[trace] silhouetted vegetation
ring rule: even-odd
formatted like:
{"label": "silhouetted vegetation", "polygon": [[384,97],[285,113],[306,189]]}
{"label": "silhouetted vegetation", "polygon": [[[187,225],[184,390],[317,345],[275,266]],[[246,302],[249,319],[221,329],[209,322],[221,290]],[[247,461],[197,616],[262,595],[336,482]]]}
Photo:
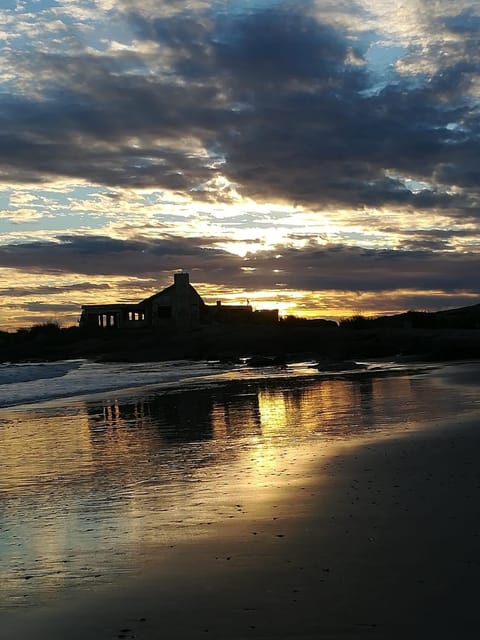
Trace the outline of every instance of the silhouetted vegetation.
{"label": "silhouetted vegetation", "polygon": [[284,318],[281,318],[280,321],[284,324],[290,326],[314,326],[327,328],[328,327],[336,327],[338,326],[336,322],[331,320],[319,319],[309,319],[297,316],[292,315],[288,315]]}
{"label": "silhouetted vegetation", "polygon": [[433,314],[424,312],[410,312],[396,316],[369,319],[359,315],[342,321],[339,326],[332,322],[289,317],[275,324],[263,325],[259,324],[205,325],[189,331],[148,329],[83,328],[75,327],[61,328],[54,322],[39,324],[13,332],[0,332],[0,362],[86,358],[108,361],[148,361],[176,359],[207,359],[236,363],[241,356],[270,358],[272,362],[285,362],[300,358],[339,360],[390,358],[429,360],[442,360],[480,358],[480,304],[470,307]]}
{"label": "silhouetted vegetation", "polygon": [[349,318],[342,319],[339,324],[340,328],[361,329],[368,328],[370,321],[369,319],[362,315],[355,315]]}
{"label": "silhouetted vegetation", "polygon": [[350,318],[343,319],[340,323],[340,327],[352,329],[371,329],[384,328],[407,329],[480,329],[480,304],[467,307],[436,312],[414,311],[409,311],[405,313],[388,316],[383,316],[368,318],[361,315],[356,315]]}

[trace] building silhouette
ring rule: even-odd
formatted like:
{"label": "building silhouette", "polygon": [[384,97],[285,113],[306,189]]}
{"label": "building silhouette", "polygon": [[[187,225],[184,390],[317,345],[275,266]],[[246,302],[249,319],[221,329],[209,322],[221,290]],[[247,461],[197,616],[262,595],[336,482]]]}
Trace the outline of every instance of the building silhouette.
{"label": "building silhouette", "polygon": [[220,300],[214,305],[206,305],[196,290],[190,283],[188,272],[175,273],[173,284],[136,304],[109,304],[83,305],[80,320],[80,327],[127,329],[165,327],[187,329],[207,323],[272,323],[278,321],[278,309],[254,311],[251,305],[224,305]]}

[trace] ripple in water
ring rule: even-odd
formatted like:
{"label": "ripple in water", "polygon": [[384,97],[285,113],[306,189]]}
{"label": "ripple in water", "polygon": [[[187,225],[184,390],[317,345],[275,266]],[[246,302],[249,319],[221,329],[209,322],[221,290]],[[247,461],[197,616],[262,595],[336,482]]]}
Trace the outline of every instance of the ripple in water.
{"label": "ripple in water", "polygon": [[210,388],[156,392],[142,389],[126,397],[112,393],[108,399],[70,402],[62,406],[33,407],[27,410],[1,411],[0,444],[3,459],[0,469],[1,513],[0,564],[1,601],[7,606],[22,606],[44,602],[58,591],[81,589],[112,582],[122,575],[141,571],[155,552],[183,540],[194,540],[209,533],[216,525],[238,517],[244,503],[255,509],[272,502],[335,444],[412,427],[472,410],[475,392],[437,383],[439,378],[426,372],[409,375],[348,377],[231,381]]}

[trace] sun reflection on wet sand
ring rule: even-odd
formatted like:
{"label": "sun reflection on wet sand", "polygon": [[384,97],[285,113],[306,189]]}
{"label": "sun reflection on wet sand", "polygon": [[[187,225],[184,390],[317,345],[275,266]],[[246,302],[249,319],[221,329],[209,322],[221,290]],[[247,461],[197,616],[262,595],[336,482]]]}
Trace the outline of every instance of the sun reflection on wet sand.
{"label": "sun reflection on wet sand", "polygon": [[447,397],[443,389],[431,385],[427,375],[391,377],[364,376],[306,381],[230,383],[223,387],[156,395],[149,392],[131,403],[115,399],[89,403],[71,403],[65,408],[1,412],[0,443],[3,459],[0,471],[2,534],[0,541],[0,596],[7,607],[46,602],[53,592],[74,593],[76,589],[91,589],[114,582],[120,575],[142,572],[153,557],[161,557],[162,549],[184,542],[194,542],[223,526],[240,526],[247,509],[251,515],[270,517],[272,506],[278,506],[290,488],[303,480],[322,457],[334,454],[338,444],[416,425],[437,416],[453,415],[462,405],[462,398]]}

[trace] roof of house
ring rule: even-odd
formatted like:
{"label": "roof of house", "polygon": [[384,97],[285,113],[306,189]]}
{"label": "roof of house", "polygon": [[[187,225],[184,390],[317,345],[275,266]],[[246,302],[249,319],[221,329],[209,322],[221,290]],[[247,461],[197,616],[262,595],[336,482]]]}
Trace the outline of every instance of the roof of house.
{"label": "roof of house", "polygon": [[[142,300],[140,304],[148,303],[152,301],[157,297],[170,294],[175,292],[176,288],[176,283],[170,285],[164,289]],[[201,304],[205,304],[199,293],[196,290],[189,282],[188,284],[189,288],[201,302]]]}

